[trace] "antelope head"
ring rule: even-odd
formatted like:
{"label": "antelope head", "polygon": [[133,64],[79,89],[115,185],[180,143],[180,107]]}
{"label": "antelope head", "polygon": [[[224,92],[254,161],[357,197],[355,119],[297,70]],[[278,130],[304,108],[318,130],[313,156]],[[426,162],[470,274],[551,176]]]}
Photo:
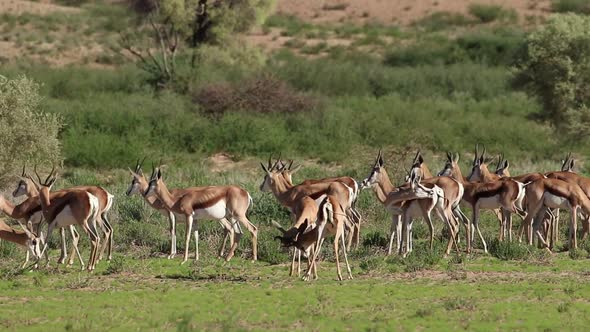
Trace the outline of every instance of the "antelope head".
{"label": "antelope head", "polygon": [[486,158],[486,150],[485,145],[481,155],[479,155],[479,144],[476,144],[475,149],[475,156],[473,161],[471,173],[468,177],[468,181],[481,181],[484,173],[489,173],[487,164],[491,160]]}
{"label": "antelope head", "polygon": [[41,257],[41,250],[40,243],[41,245],[41,240],[37,235],[30,231],[17,220],[18,223],[27,236],[28,238],[25,245],[30,254],[32,255],[34,259],[40,259]]}
{"label": "antelope head", "polygon": [[42,181],[38,173],[35,164],[34,171],[37,178],[38,182],[37,184],[30,175],[29,178],[37,190],[39,191],[40,195],[41,202],[45,207],[50,206],[50,199],[49,199],[51,187],[52,187],[56,180],[58,175],[56,171],[54,165],[50,173],[46,178],[45,181]]}
{"label": "antelope head", "polygon": [[282,247],[289,247],[294,246],[301,250],[305,250],[299,240],[300,236],[304,234],[308,227],[308,221],[306,220],[297,228],[293,228],[289,230],[285,230],[280,224],[273,220],[272,219],[272,224],[281,232],[282,236],[275,236],[275,239],[281,241]]}
{"label": "antelope head", "polygon": [[263,181],[260,186],[260,190],[264,192],[272,192],[273,188],[275,188],[279,183],[283,185],[286,180],[282,175],[281,170],[287,166],[281,162],[280,155],[275,163],[270,162],[272,161],[270,157],[266,166],[262,162],[260,164],[265,174]]}
{"label": "antelope head", "polygon": [[159,166],[157,167],[153,167],[152,173],[150,177],[147,189],[143,192],[143,196],[145,197],[149,197],[155,195],[157,191],[158,187],[162,185],[162,175],[160,167]]}
{"label": "antelope head", "polygon": [[508,160],[504,159],[504,155],[503,153],[498,156],[498,161],[496,167],[495,174],[496,174],[502,177],[509,177],[510,175],[509,170],[508,172],[509,165],[510,167]]}
{"label": "antelope head", "polygon": [[23,195],[26,195],[34,191],[35,186],[30,177],[26,172],[26,168],[25,170],[26,165],[24,163],[23,165],[22,174],[21,174],[19,178],[20,178],[16,188],[13,192],[13,197],[19,197]]}
{"label": "antelope head", "polygon": [[361,181],[360,186],[361,189],[371,188],[377,185],[383,178],[388,176],[386,170],[385,172],[383,155],[381,150],[379,150],[378,154],[375,161],[370,173],[365,179]]}
{"label": "antelope head", "polygon": [[142,165],[146,158],[144,157],[141,161],[138,159],[135,167],[132,171],[129,167],[129,171],[132,177],[132,180],[130,185],[126,192],[126,196],[130,196],[134,194],[142,194],[141,192],[142,188],[148,188],[148,182],[145,177],[142,170]]}
{"label": "antelope head", "polygon": [[561,171],[568,172],[573,172],[573,169],[575,165],[575,161],[572,157],[572,153],[570,151],[564,160],[562,160],[562,164]]}

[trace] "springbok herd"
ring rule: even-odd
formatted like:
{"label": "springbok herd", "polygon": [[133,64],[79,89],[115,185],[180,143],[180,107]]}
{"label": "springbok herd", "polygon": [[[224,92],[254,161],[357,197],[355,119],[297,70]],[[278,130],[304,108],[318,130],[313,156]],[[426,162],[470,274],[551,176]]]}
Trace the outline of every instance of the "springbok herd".
{"label": "springbok herd", "polygon": [[[552,250],[558,238],[559,208],[570,210],[568,249],[577,248],[577,212],[583,217],[583,239],[588,235],[590,218],[590,179],[572,172],[574,162],[570,153],[563,162],[561,171],[510,176],[508,162],[500,155],[494,174],[489,170],[485,147],[481,155],[476,145],[470,176],[464,177],[458,164],[459,154],[447,153],[447,161],[436,177],[432,175],[418,150],[403,186],[394,186],[390,180],[380,151],[368,176],[359,183],[350,177],[337,177],[306,181],[294,186],[292,177],[300,168],[279,159],[261,165],[265,175],[259,190],[272,193],[281,205],[290,210],[293,222],[287,230],[273,220],[274,225],[282,234],[276,237],[285,247],[294,247],[290,275],[301,274],[301,255],[307,256],[307,270],[303,276],[304,280],[317,279],[316,263],[324,238],[332,236],[338,276],[342,280],[339,259],[339,246],[347,267],[348,277],[352,279],[346,251],[359,246],[361,217],[355,205],[360,189],[372,188],[377,198],[392,215],[388,255],[394,250],[404,257],[412,251],[412,223],[417,216],[425,219],[430,232],[429,243],[432,250],[434,235],[431,215],[433,211],[444,223],[448,240],[446,254],[458,249],[460,224],[465,227],[465,251],[472,252],[475,231],[486,253],[487,245],[479,227],[480,210],[492,210],[499,220],[499,240],[513,241],[512,215],[517,214],[523,221],[518,232],[518,240],[522,241],[523,233],[529,246],[538,238],[538,246]],[[24,269],[33,255],[35,268],[44,254],[49,264],[46,240],[57,226],[61,234],[61,254],[58,263],[66,263],[65,227],[69,228],[73,240],[67,265],[72,265],[76,256],[85,269],[78,247],[79,235],[75,226],[81,226],[90,238],[91,248],[87,269],[92,272],[106,250],[110,261],[113,247],[113,229],[107,216],[115,198],[103,188],[96,186],[80,186],[51,192],[57,177],[55,167],[43,182],[35,167],[36,180],[24,168],[13,197],[26,195],[27,199],[16,206],[0,195],[0,209],[7,215],[17,220],[23,230],[16,230],[0,221],[0,238],[19,244],[27,249]],[[182,265],[188,260],[191,234],[195,239],[195,260],[199,260],[199,242],[198,219],[216,220],[224,227],[225,235],[218,254],[223,257],[228,238],[231,245],[224,259],[230,261],[246,227],[252,236],[253,261],[257,259],[257,227],[247,218],[247,211],[252,205],[252,198],[247,191],[237,186],[211,186],[168,189],[163,179],[160,167],[154,167],[148,180],[142,172],[142,162],[138,161],[134,170],[129,169],[132,179],[126,195],[141,194],[148,204],[168,217],[170,224],[171,248],[169,260],[176,255],[176,218],[181,216],[187,227]],[[465,205],[473,211],[469,219],[461,210]],[[46,237],[39,229],[44,220],[48,225]],[[102,229],[102,238],[97,229]]]}

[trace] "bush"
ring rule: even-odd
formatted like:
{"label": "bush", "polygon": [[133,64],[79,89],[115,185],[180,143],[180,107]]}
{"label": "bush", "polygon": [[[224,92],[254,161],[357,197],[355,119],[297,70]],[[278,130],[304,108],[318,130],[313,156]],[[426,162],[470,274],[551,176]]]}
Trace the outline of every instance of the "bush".
{"label": "bush", "polygon": [[0,144],[0,183],[4,182],[17,173],[24,163],[33,161],[50,164],[58,164],[62,161],[58,137],[58,133],[62,126],[61,117],[41,111],[41,101],[38,84],[23,75],[10,80],[0,75],[0,130],[2,134]]}
{"label": "bush", "polygon": [[553,0],[551,6],[552,10],[555,12],[564,13],[569,12],[577,14],[590,14],[590,3],[586,0]]}
{"label": "bush", "polygon": [[501,241],[497,239],[493,239],[489,244],[489,250],[490,254],[502,260],[525,260],[530,257],[531,252],[530,248],[517,242]]}
{"label": "bush", "polygon": [[487,23],[499,20],[503,20],[513,22],[517,21],[517,15],[516,11],[512,9],[508,10],[496,5],[476,4],[471,4],[469,7],[469,13],[474,16],[478,18],[482,23]]}
{"label": "bush", "polygon": [[202,110],[207,113],[213,115],[218,116],[230,110],[241,111],[249,111],[257,113],[290,113],[311,111],[317,104],[316,99],[293,90],[289,85],[273,76],[268,74],[262,74],[244,81],[232,84],[226,83],[213,84],[205,87],[196,93],[193,100],[200,105]]}
{"label": "bush", "polygon": [[514,81],[515,86],[522,88],[539,99],[544,107],[538,114],[539,119],[547,120],[561,133],[566,132],[569,137],[576,140],[587,139],[590,122],[590,112],[587,107],[590,103],[590,37],[590,17],[581,16],[572,14],[559,14],[553,16],[547,25],[535,32],[529,35],[526,41],[526,50],[522,54],[518,66],[518,71]]}
{"label": "bush", "polygon": [[474,22],[465,16],[459,13],[443,12],[435,12],[413,23],[414,26],[422,27],[430,31],[435,31],[445,29],[450,27],[459,26],[465,26],[469,25]]}
{"label": "bush", "polygon": [[362,245],[365,247],[369,247],[373,246],[378,247],[387,247],[389,243],[389,239],[381,232],[377,231],[373,231],[373,232],[366,234],[363,238]]}

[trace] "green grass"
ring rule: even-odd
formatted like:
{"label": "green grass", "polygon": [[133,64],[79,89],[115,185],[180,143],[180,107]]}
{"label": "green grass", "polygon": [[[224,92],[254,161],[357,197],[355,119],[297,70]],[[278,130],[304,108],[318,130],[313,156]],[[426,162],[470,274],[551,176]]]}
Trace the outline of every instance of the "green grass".
{"label": "green grass", "polygon": [[502,21],[506,22],[515,23],[518,19],[518,15],[514,9],[505,9],[500,6],[495,5],[477,4],[471,4],[469,7],[469,13],[479,19],[483,23],[489,23],[495,21]]}

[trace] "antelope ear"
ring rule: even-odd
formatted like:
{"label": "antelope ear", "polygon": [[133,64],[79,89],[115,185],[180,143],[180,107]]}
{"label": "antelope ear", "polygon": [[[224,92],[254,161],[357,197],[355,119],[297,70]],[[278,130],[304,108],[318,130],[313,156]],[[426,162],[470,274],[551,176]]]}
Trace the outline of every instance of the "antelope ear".
{"label": "antelope ear", "polygon": [[572,170],[573,170],[575,163],[574,159],[571,159],[569,165],[569,169]]}
{"label": "antelope ear", "polygon": [[382,155],[380,155],[378,159],[378,165],[381,167],[385,166],[384,165],[384,160]]}
{"label": "antelope ear", "polygon": [[162,175],[160,168],[158,168],[157,173],[157,178],[158,180],[161,179]]}
{"label": "antelope ear", "polygon": [[418,164],[422,164],[424,161],[424,160],[421,154],[418,156]]}
{"label": "antelope ear", "polygon": [[455,156],[453,161],[457,163],[459,162],[459,160],[460,156],[458,152],[454,154],[456,155]]}
{"label": "antelope ear", "polygon": [[508,169],[510,165],[509,164],[508,160],[504,160],[502,167],[502,169]]}
{"label": "antelope ear", "polygon": [[18,220],[17,221],[18,223],[29,239],[31,239],[35,238],[35,235],[30,231]]}
{"label": "antelope ear", "polygon": [[306,220],[299,226],[298,231],[298,236],[304,233],[305,231],[308,227],[308,219],[304,219]]}

